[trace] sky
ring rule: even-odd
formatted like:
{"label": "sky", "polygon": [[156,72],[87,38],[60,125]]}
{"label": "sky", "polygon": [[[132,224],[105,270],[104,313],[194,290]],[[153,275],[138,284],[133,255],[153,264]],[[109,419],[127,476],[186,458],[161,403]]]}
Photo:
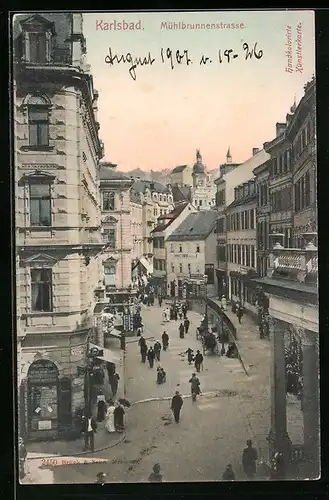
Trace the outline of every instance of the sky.
{"label": "sky", "polygon": [[[204,164],[211,170],[224,163],[227,150],[230,146],[233,162],[244,162],[251,156],[253,147],[262,148],[263,143],[275,138],[275,122],[284,122],[296,96],[297,105],[304,93],[303,87],[315,72],[315,32],[313,11],[215,11],[211,12],[140,13],[89,13],[83,15],[83,27],[87,45],[87,61],[91,66],[95,88],[99,93],[99,111],[100,135],[105,147],[105,161],[116,163],[122,172],[137,168],[148,170],[171,169],[178,165],[195,163],[196,149],[200,149]],[[131,54],[132,58],[150,56],[154,63],[136,67],[134,81],[129,72],[132,63],[105,63],[110,48],[113,56]],[[165,22],[192,24],[220,24],[222,29],[165,29]],[[127,30],[123,31],[106,29],[113,21],[135,23],[141,21],[142,30]],[[245,59],[244,43],[252,50],[256,42],[256,53],[263,51],[262,57]],[[179,65],[174,57],[178,49],[182,55],[186,49],[191,63],[186,65],[186,56]],[[238,56],[229,62],[223,51],[231,49]],[[223,26],[233,23],[242,26],[238,29],[228,29]],[[174,68],[166,54],[167,48],[172,51]],[[209,58],[206,64],[199,64],[203,55]],[[218,54],[220,49],[223,61],[219,63]],[[161,47],[164,52],[164,63],[161,59]],[[295,69],[299,61],[301,70]],[[289,63],[292,72],[286,71]]]}

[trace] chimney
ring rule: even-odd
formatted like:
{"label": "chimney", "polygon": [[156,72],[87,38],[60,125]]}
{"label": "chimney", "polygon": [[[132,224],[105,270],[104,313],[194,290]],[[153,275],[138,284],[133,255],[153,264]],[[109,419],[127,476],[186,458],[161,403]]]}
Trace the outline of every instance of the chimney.
{"label": "chimney", "polygon": [[252,154],[253,156],[259,152],[259,148],[256,148],[256,147],[252,149]]}
{"label": "chimney", "polygon": [[238,197],[238,187],[235,187],[234,190],[234,199],[237,199]]}
{"label": "chimney", "polygon": [[276,137],[278,137],[283,134],[286,128],[286,123],[276,123]]}

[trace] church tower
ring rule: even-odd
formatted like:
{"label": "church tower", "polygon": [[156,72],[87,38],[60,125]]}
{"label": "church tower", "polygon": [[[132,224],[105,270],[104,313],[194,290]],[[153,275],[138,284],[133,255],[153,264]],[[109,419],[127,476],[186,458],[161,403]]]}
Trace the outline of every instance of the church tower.
{"label": "church tower", "polygon": [[232,158],[230,150],[230,147],[228,147],[228,149],[226,157],[226,164],[228,164],[232,163]]}
{"label": "church tower", "polygon": [[193,186],[194,188],[198,186],[199,185],[204,185],[206,180],[206,174],[205,167],[202,162],[202,157],[199,149],[197,150],[196,151],[196,162],[193,167],[192,175],[193,179]]}

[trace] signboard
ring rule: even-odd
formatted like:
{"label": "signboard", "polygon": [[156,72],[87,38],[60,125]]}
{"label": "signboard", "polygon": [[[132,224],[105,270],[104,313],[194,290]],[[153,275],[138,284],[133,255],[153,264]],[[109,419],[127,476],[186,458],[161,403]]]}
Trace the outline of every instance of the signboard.
{"label": "signboard", "polygon": [[51,424],[52,424],[51,420],[43,420],[38,422],[38,430],[51,430]]}
{"label": "signboard", "polygon": [[45,384],[47,383],[56,382],[58,377],[58,371],[56,365],[52,361],[46,360],[38,360],[33,362],[30,367],[28,372],[28,376],[29,382],[36,383],[41,383]]}

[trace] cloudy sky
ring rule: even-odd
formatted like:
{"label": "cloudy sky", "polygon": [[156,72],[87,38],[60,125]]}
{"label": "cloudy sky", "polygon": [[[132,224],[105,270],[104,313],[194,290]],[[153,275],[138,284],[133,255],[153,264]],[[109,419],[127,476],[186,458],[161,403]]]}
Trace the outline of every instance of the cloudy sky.
{"label": "cloudy sky", "polygon": [[[93,74],[95,87],[99,92],[99,109],[100,135],[105,145],[105,160],[117,163],[121,171],[139,167],[145,170],[158,170],[194,162],[196,149],[200,148],[204,162],[211,170],[223,162],[229,145],[234,162],[243,162],[249,158],[253,147],[261,147],[264,142],[274,138],[276,122],[283,121],[296,96],[297,104],[303,94],[303,85],[310,80],[315,71],[314,15],[312,11],[298,11],[163,13],[84,13],[84,31],[87,42],[87,59]],[[155,59],[154,64],[136,68],[136,81],[131,77],[129,71],[131,64],[109,64],[105,62],[110,47],[113,55],[126,55],[128,51],[133,58],[150,56]],[[163,27],[165,22],[179,22],[187,24],[228,23],[244,24],[244,29],[184,29],[170,30]],[[174,62],[172,71],[170,59],[161,60],[161,49],[171,49],[175,57],[177,49],[182,53],[187,49],[191,64]],[[142,30],[117,31],[100,29],[115,20],[129,23],[141,21]],[[257,42],[256,52],[263,50],[262,58],[245,58],[244,42],[252,49]],[[231,49],[239,56],[228,63],[223,53]],[[202,54],[210,59],[206,65],[199,65]],[[223,62],[219,63],[218,52],[221,48]],[[301,71],[296,71],[298,56]],[[289,62],[293,72],[286,72]],[[299,30],[299,47],[296,41]]]}

